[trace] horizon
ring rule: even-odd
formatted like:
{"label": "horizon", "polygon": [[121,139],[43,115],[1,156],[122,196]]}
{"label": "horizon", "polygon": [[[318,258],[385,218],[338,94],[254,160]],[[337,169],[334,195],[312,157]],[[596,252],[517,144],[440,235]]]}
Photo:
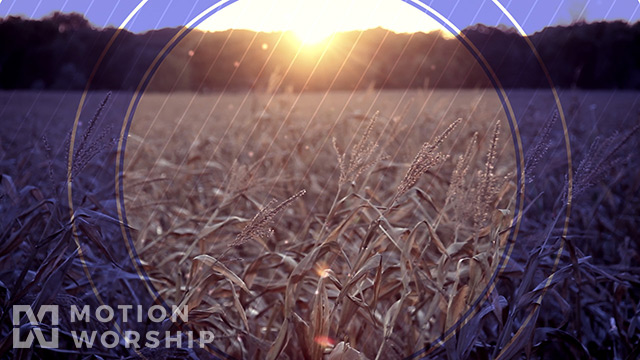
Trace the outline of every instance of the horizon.
{"label": "horizon", "polygon": [[[450,38],[454,37],[443,28],[434,28],[429,30],[404,31],[391,29],[382,25],[379,25],[374,27],[338,30],[332,33],[339,34],[343,34],[351,32],[362,32],[380,30],[388,31],[397,35],[428,34],[438,32]],[[56,10],[39,18],[32,18],[28,17],[23,14],[11,14],[4,16],[0,16],[0,22],[12,17],[19,18],[26,21],[41,21],[49,19],[57,13],[64,15],[78,14],[88,21],[89,26],[97,31],[108,29],[116,29],[119,27],[111,24],[105,26],[94,23],[83,14],[75,11],[67,12]],[[541,32],[548,28],[553,28],[557,27],[564,28],[585,24],[610,23],[622,22],[631,26],[640,23],[640,19],[632,22],[623,19],[601,20],[595,20],[591,21],[583,19],[579,19],[570,23],[549,25],[526,36],[531,36]],[[295,33],[295,29],[275,29],[269,30],[261,29],[239,28],[209,29],[198,26],[191,29],[209,33],[223,33],[229,31],[243,31],[268,34]],[[488,25],[484,23],[474,23],[460,29],[461,31],[480,27],[494,28],[506,32],[519,32],[516,27],[503,24],[493,25]],[[125,28],[121,29],[127,31],[133,34],[144,34],[148,32],[158,31],[175,28],[186,27],[186,25],[176,25],[139,31],[135,31]]]}
{"label": "horizon", "polygon": [[212,8],[211,4],[197,0],[190,6],[175,4],[171,1],[121,0],[114,4],[93,1],[87,5],[86,1],[78,0],[31,1],[0,1],[0,17],[19,16],[29,19],[38,20],[57,12],[82,14],[95,28],[120,27],[134,33],[183,26],[194,27],[204,31],[247,30],[258,32],[294,32],[304,44],[322,41],[334,33],[374,29],[379,27],[397,33],[413,33],[439,31],[449,37],[453,35],[451,29],[462,29],[477,25],[512,28],[523,34],[531,35],[551,26],[566,26],[579,22],[593,23],[603,21],[611,22],[621,20],[631,24],[640,21],[640,1],[630,0],[616,0],[606,4],[601,1],[565,1],[537,0],[530,4],[502,4],[497,0],[487,4],[479,0],[470,2],[462,9],[456,5],[432,0],[429,5],[431,10],[442,17],[438,21],[414,7],[419,5],[411,0],[377,0],[373,3],[365,0],[353,0],[344,5],[337,0],[321,2],[304,2],[300,0],[280,0],[277,5],[274,0],[224,0],[213,3],[223,8],[213,14],[205,11]]}

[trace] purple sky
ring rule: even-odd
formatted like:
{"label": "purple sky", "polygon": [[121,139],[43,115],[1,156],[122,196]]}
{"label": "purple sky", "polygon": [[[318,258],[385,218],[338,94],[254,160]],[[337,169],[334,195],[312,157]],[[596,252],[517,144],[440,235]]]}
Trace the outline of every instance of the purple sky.
{"label": "purple sky", "polygon": [[[640,21],[640,0],[498,0],[509,11],[526,32],[530,34],[550,25],[567,24],[576,19],[583,19],[590,21],[622,19],[631,22]],[[57,10],[65,12],[77,12],[85,15],[94,25],[101,26],[118,26],[140,2],[140,0],[0,0],[0,16],[19,15],[37,19]],[[137,32],[165,27],[184,25],[205,9],[218,2],[218,0],[148,0],[139,13],[125,28]],[[469,25],[480,23],[491,25],[504,24],[510,26],[510,21],[491,0],[422,0],[425,4],[429,5],[461,29]],[[242,2],[253,0],[238,0]],[[356,11],[352,16],[358,16]],[[402,0],[388,0],[398,2]]]}

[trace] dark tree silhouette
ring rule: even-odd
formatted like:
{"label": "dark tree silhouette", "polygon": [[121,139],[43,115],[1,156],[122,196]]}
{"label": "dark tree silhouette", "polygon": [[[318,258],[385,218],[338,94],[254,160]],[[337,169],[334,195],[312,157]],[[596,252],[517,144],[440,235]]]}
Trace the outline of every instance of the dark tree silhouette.
{"label": "dark tree silhouette", "polygon": [[[337,33],[330,46],[301,49],[290,33],[256,33],[249,31],[233,31],[209,33],[193,31],[182,40],[162,62],[163,76],[155,78],[148,89],[159,91],[180,90],[208,91],[226,89],[267,88],[276,76],[283,76],[280,88],[317,90],[365,88],[372,85],[379,88],[434,87],[440,88],[489,87],[493,82],[487,75],[490,68],[504,87],[534,88],[548,86],[548,81],[527,42],[514,29],[489,27],[479,24],[464,29],[463,33],[481,53],[475,54],[459,40],[442,38],[438,33],[397,34],[380,28],[359,32]],[[93,69],[116,28],[97,29],[78,13],[64,14],[57,12],[40,20],[31,20],[15,17],[0,18],[0,89],[84,89]],[[545,28],[529,37],[547,68],[555,85],[562,87],[640,89],[640,22],[633,25],[621,21],[592,23],[579,22],[572,25]],[[104,58],[91,82],[91,88],[131,90],[137,87],[142,76],[162,49],[181,28],[172,28],[135,34],[123,30]]]}

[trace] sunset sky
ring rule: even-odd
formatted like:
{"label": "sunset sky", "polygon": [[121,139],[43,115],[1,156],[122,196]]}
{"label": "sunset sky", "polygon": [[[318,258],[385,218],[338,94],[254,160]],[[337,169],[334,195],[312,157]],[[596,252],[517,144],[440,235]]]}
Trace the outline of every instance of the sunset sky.
{"label": "sunset sky", "polygon": [[442,28],[440,24],[406,3],[383,0],[357,0],[349,2],[342,0],[329,0],[313,2],[294,0],[278,0],[246,1],[242,0],[232,5],[207,19],[198,27],[209,31],[224,30],[235,28],[243,28],[267,32],[285,30],[291,30],[304,41],[313,43],[319,41],[335,32],[382,27],[398,32],[428,32]]}
{"label": "sunset sky", "polygon": [[[202,23],[200,27],[210,30],[222,30],[230,28],[237,28],[266,31],[293,30],[311,40],[338,31],[372,28],[380,26],[398,32],[430,31],[441,27],[438,23],[408,3],[419,0],[328,0],[324,1],[302,0],[241,0],[237,1],[195,0],[186,1],[166,0],[0,0],[0,16],[19,15],[37,19],[54,11],[83,13],[96,26],[119,26],[136,7],[140,6],[139,11],[124,27],[131,31],[138,32],[165,27],[184,25],[215,4],[231,3]],[[423,3],[431,7],[460,29],[477,23],[512,26],[509,16],[501,11],[500,6],[504,6],[526,33],[530,34],[550,25],[567,24],[576,19],[591,21],[620,19],[632,22],[640,21],[640,0],[512,0],[424,0]]]}

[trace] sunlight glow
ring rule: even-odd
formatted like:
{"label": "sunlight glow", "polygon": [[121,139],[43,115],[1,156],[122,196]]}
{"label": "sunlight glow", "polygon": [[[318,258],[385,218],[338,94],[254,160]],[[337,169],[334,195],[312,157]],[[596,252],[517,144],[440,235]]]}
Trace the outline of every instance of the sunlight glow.
{"label": "sunlight glow", "polygon": [[302,44],[315,44],[324,40],[336,32],[342,32],[382,27],[397,33],[430,32],[443,29],[438,23],[425,14],[400,0],[330,0],[320,1],[298,0],[241,0],[223,9],[201,23],[197,28],[206,31],[222,31],[230,29],[246,29],[265,32],[292,31],[300,40]]}
{"label": "sunlight glow", "polygon": [[327,336],[321,335],[319,335],[315,337],[314,341],[318,344],[323,347],[330,347],[335,345],[336,343],[337,342],[333,339]]}
{"label": "sunlight glow", "polygon": [[326,278],[330,275],[331,271],[331,270],[326,263],[322,262],[316,264],[315,269],[316,274],[320,277],[322,278]]}
{"label": "sunlight glow", "polygon": [[303,45],[314,45],[319,43],[331,36],[335,32],[320,28],[315,28],[305,27],[298,29],[293,29],[293,32]]}

